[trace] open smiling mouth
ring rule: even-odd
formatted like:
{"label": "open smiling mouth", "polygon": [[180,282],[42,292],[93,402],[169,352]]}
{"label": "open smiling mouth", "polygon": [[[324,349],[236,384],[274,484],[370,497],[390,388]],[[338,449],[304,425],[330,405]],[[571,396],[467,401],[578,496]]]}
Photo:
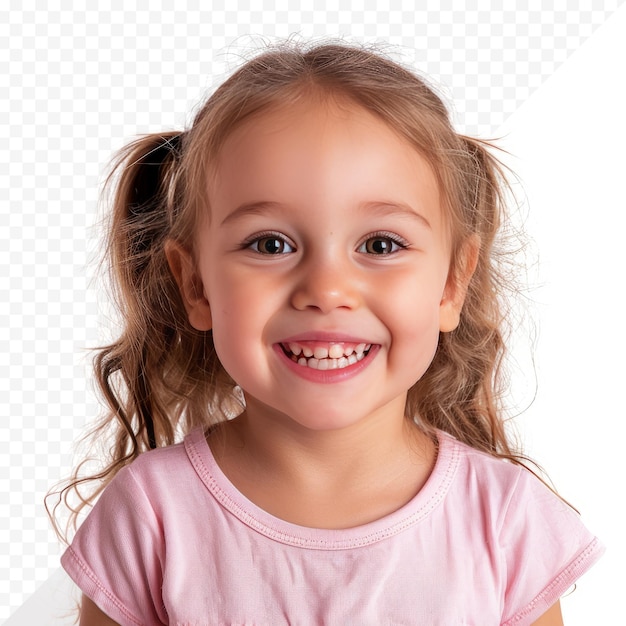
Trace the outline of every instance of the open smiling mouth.
{"label": "open smiling mouth", "polygon": [[368,353],[373,345],[362,343],[358,344],[340,343],[333,343],[326,346],[318,346],[312,347],[289,342],[291,343],[280,344],[283,351],[290,359],[299,365],[310,368],[320,370],[342,369],[361,361]]}

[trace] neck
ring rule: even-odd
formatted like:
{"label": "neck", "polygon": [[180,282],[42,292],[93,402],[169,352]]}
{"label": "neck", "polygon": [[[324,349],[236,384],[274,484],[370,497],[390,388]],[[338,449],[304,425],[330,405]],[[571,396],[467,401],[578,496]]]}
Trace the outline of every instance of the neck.
{"label": "neck", "polygon": [[397,509],[413,497],[425,482],[433,466],[435,454],[434,445],[414,424],[403,416],[404,405],[391,407],[361,423],[334,430],[311,430],[279,417],[257,412],[254,403],[249,403],[247,411],[224,426],[218,438],[210,443],[221,469],[241,492],[258,505],[279,517],[302,525],[321,527],[349,527],[377,519]]}

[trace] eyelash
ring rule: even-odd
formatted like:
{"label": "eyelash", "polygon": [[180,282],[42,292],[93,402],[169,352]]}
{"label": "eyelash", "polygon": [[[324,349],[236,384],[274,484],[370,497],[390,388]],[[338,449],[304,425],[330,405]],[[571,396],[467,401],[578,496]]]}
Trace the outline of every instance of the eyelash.
{"label": "eyelash", "polygon": [[[364,254],[370,254],[374,256],[387,256],[409,247],[409,243],[397,234],[385,231],[379,231],[367,235],[357,246],[357,252],[361,252]],[[268,231],[253,235],[242,243],[242,249],[250,249],[259,254],[270,256],[277,256],[295,251],[295,246],[289,242],[285,236],[278,232]],[[391,251],[376,253],[361,249],[373,240],[384,240],[391,243]],[[259,250],[259,243],[264,240],[273,240],[280,242],[281,250],[276,252],[270,252]],[[284,246],[288,246],[290,250],[284,251]]]}

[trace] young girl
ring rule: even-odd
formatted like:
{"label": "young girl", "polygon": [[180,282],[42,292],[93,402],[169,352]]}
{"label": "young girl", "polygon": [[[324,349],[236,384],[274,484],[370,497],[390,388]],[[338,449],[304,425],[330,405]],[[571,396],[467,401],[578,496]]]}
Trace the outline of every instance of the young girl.
{"label": "young girl", "polygon": [[[213,94],[186,132],[149,135],[125,148],[113,176],[115,192],[108,250],[124,322],[121,338],[98,354],[95,370],[111,412],[97,433],[114,428],[113,456],[99,478],[106,487],[61,560],[83,593],[81,625],[275,625],[562,625],[558,599],[600,556],[603,548],[569,507],[526,468],[507,438],[499,406],[504,287],[493,246],[501,218],[505,183],[500,166],[483,143],[455,133],[442,101],[420,78],[376,53],[347,45],[273,47],[244,65]],[[76,475],[68,490],[84,482]]]}

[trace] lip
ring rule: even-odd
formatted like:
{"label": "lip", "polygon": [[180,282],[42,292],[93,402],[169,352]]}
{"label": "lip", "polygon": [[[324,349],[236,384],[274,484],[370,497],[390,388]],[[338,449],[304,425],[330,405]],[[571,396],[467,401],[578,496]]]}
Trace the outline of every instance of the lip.
{"label": "lip", "polygon": [[300,343],[309,342],[332,343],[353,343],[358,344],[360,343],[371,344],[372,341],[362,337],[341,333],[321,331],[320,331],[302,333],[281,339],[279,343]]}
{"label": "lip", "polygon": [[314,334],[298,335],[275,344],[273,347],[281,362],[285,364],[291,372],[308,381],[323,384],[329,384],[343,382],[357,375],[363,370],[369,366],[380,348],[380,344],[372,344],[370,349],[363,359],[342,369],[319,370],[309,367],[299,365],[287,356],[282,347],[281,343],[311,342],[342,343],[366,343],[366,341],[345,335],[328,335],[326,339],[322,339],[319,333]]}

